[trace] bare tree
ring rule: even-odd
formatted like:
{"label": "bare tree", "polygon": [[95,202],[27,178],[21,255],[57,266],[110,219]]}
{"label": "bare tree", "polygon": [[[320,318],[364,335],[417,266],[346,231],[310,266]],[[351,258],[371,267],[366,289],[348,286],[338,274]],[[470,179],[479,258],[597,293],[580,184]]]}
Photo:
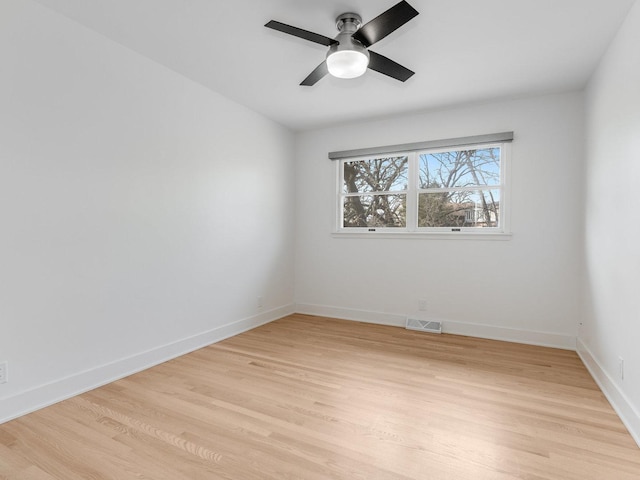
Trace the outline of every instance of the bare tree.
{"label": "bare tree", "polygon": [[401,157],[389,157],[363,161],[345,162],[344,167],[344,185],[347,193],[366,194],[349,196],[345,197],[344,214],[344,227],[351,227],[401,226],[405,225],[406,195],[401,192],[406,191],[407,171],[407,156]]}
{"label": "bare tree", "polygon": [[499,203],[492,190],[486,186],[499,184],[499,148],[483,149],[461,150],[425,154],[421,155],[419,185],[421,189],[432,189],[431,192],[421,194],[419,200],[419,227],[463,226],[495,226],[498,217]]}

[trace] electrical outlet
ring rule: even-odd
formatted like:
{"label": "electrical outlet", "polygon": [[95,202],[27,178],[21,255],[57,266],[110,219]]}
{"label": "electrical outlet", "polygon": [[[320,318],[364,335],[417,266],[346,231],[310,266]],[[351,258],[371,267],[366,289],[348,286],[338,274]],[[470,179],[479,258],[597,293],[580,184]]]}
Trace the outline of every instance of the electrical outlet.
{"label": "electrical outlet", "polygon": [[618,368],[619,378],[622,380],[624,380],[624,360],[622,357],[618,357]]}
{"label": "electrical outlet", "polygon": [[257,299],[257,308],[260,309],[263,307],[263,298],[262,296],[258,296]]}
{"label": "electrical outlet", "polygon": [[8,379],[8,362],[4,361],[5,362],[0,362],[0,384],[7,383]]}
{"label": "electrical outlet", "polygon": [[421,311],[426,311],[427,309],[427,301],[425,300],[420,300],[418,303],[418,310]]}

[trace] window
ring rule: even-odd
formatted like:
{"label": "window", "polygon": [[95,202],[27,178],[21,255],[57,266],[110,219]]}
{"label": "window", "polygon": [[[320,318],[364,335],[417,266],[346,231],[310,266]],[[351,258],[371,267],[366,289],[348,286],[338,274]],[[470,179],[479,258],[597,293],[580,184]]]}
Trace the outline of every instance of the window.
{"label": "window", "polygon": [[338,233],[460,233],[481,234],[506,232],[506,184],[507,142],[489,144],[467,145],[444,148],[421,149],[408,152],[391,152],[338,160]]}
{"label": "window", "polygon": [[500,228],[501,158],[501,146],[484,146],[480,148],[469,148],[418,153],[418,228]]}
{"label": "window", "polygon": [[400,156],[368,159],[342,162],[343,184],[342,204],[343,208],[343,227],[406,227],[407,182],[408,176],[408,155]]}

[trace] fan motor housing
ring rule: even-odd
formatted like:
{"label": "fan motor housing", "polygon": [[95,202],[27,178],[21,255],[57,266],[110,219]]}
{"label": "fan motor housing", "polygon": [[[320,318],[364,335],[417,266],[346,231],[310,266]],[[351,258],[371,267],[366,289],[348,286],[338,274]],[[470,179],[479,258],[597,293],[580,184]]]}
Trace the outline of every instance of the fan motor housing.
{"label": "fan motor housing", "polygon": [[362,23],[361,17],[357,14],[353,13],[343,13],[336,18],[336,26],[340,33],[334,38],[340,43],[332,45],[327,53],[327,58],[335,52],[346,51],[357,51],[369,58],[369,53],[362,43],[351,37],[358,29]]}

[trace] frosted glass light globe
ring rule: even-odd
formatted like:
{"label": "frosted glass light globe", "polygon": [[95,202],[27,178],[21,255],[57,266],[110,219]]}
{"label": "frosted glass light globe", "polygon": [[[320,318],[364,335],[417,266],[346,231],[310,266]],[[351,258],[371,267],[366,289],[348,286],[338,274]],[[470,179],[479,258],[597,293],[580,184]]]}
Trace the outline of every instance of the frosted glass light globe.
{"label": "frosted glass light globe", "polygon": [[351,50],[340,50],[329,54],[326,60],[329,73],[333,76],[346,79],[359,77],[365,73],[368,67],[369,59],[367,55],[359,51]]}

